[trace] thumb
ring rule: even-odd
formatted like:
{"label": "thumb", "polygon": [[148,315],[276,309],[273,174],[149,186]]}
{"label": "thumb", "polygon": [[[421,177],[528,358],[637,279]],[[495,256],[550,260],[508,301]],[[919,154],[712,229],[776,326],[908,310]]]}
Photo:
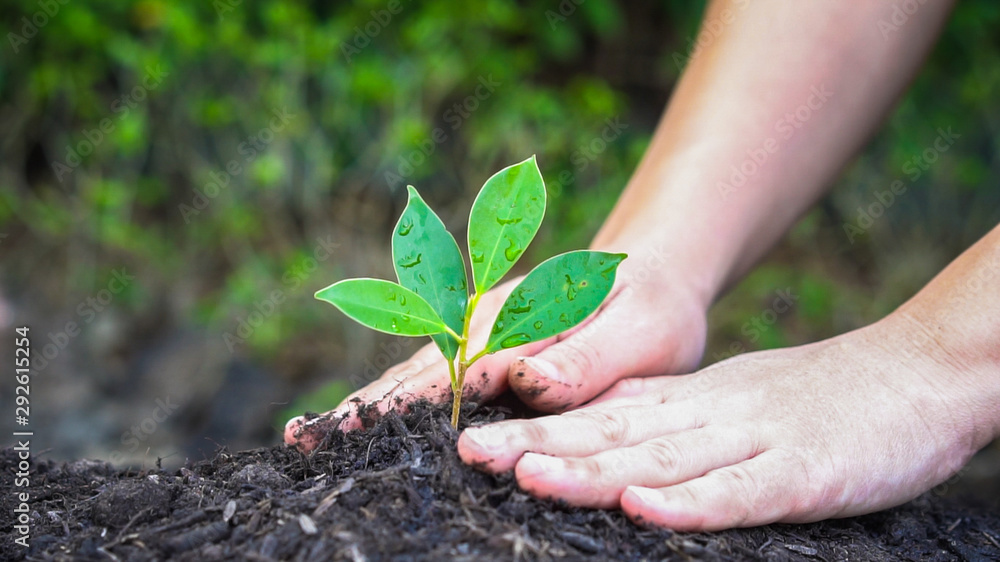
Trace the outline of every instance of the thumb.
{"label": "thumb", "polygon": [[633,291],[624,291],[614,297],[586,323],[561,336],[558,341],[530,356],[518,357],[510,366],[507,379],[511,388],[529,407],[546,412],[561,412],[578,406],[597,396],[623,378],[684,372],[695,368],[700,360],[705,338],[704,320],[699,327],[682,325],[679,321],[671,322],[648,303],[639,302]]}

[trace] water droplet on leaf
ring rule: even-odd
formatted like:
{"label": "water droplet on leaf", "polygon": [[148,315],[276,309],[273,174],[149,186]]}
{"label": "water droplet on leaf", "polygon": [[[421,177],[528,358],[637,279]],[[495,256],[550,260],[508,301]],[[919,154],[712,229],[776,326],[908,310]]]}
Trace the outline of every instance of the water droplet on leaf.
{"label": "water droplet on leaf", "polygon": [[530,312],[535,299],[531,299],[525,304],[511,306],[508,310],[511,314],[521,314]]}
{"label": "water droplet on leaf", "polygon": [[492,329],[492,334],[496,334],[500,333],[503,329],[504,325],[502,321],[498,320],[497,320],[494,325]]}
{"label": "water droplet on leaf", "polygon": [[539,320],[539,321],[534,322],[534,324],[533,325],[536,330],[540,330],[542,328],[543,324],[543,322]]}
{"label": "water droplet on leaf", "polygon": [[504,339],[499,345],[503,348],[510,348],[525,344],[531,341],[531,337],[527,334],[523,333],[518,333],[510,336]]}
{"label": "water droplet on leaf", "polygon": [[516,224],[522,221],[523,217],[513,217],[506,219],[501,218],[496,216],[496,221],[501,225],[505,226],[507,225]]}
{"label": "water droplet on leaf", "polygon": [[484,253],[480,252],[472,252],[471,254],[471,258],[473,262],[478,263],[482,263],[484,260]]}
{"label": "water droplet on leaf", "polygon": [[397,262],[400,267],[407,268],[411,268],[421,263],[422,254],[417,253],[415,257],[412,254],[404,257]]}
{"label": "water droplet on leaf", "polygon": [[399,227],[398,232],[400,236],[405,236],[409,234],[413,227],[413,223],[412,219],[408,218],[404,218],[400,223]]}
{"label": "water droplet on leaf", "polygon": [[507,260],[512,262],[518,258],[523,251],[516,242],[512,239],[508,237],[509,244],[508,248],[505,249],[504,254]]}

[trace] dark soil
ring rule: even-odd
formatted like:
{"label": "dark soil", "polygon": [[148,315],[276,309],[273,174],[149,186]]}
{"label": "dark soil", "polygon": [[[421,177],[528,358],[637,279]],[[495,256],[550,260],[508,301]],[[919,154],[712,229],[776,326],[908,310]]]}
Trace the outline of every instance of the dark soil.
{"label": "dark soil", "polygon": [[[511,474],[492,477],[463,465],[455,452],[456,433],[450,428],[447,408],[419,406],[404,416],[391,415],[372,422],[366,431],[329,432],[320,451],[307,457],[284,445],[235,453],[222,450],[212,459],[191,463],[177,471],[122,472],[101,461],[62,463],[32,459],[31,546],[27,551],[13,542],[13,470],[17,459],[13,450],[5,449],[0,456],[4,492],[0,498],[0,559],[112,560],[209,559],[254,560],[531,560],[575,559],[622,560],[1000,560],[1000,516],[996,510],[952,503],[931,493],[900,508],[868,516],[806,525],[779,525],[709,534],[676,533],[637,527],[618,512],[576,509],[531,497],[519,490]],[[505,408],[480,408],[464,423],[479,424],[509,416]]]}

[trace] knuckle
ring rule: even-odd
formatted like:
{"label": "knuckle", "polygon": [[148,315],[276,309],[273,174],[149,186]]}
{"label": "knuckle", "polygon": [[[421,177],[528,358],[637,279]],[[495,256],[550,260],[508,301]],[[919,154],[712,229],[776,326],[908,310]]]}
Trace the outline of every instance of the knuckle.
{"label": "knuckle", "polygon": [[595,425],[601,438],[610,445],[616,446],[620,446],[628,443],[631,433],[631,427],[628,419],[620,415],[614,415],[608,412],[602,411],[591,411],[580,414],[589,417],[591,422]]}
{"label": "knuckle", "polygon": [[656,467],[660,470],[667,473],[676,473],[680,471],[685,464],[685,455],[675,442],[666,437],[649,441],[645,445],[646,449]]}
{"label": "knuckle", "polygon": [[509,433],[514,434],[520,434],[524,436],[530,447],[536,447],[548,443],[550,439],[550,431],[544,424],[531,421],[517,421],[510,424],[507,428]]}
{"label": "knuckle", "polygon": [[581,342],[578,338],[570,338],[559,343],[559,349],[563,358],[565,359],[566,366],[575,370],[583,376],[584,380],[601,372],[603,363],[600,351],[595,346],[585,342]]}
{"label": "knuckle", "polygon": [[606,472],[602,464],[595,459],[591,458],[582,458],[574,461],[576,475],[589,485],[594,487],[598,487],[605,482],[606,476]]}
{"label": "knuckle", "polygon": [[722,488],[727,495],[727,502],[731,507],[727,517],[727,526],[741,527],[752,517],[757,506],[757,497],[760,491],[759,484],[753,474],[740,465],[734,465],[719,470],[725,484]]}
{"label": "knuckle", "polygon": [[842,496],[843,488],[829,485],[830,481],[837,481],[827,477],[826,471],[809,462],[805,458],[791,452],[785,452],[773,451],[774,454],[780,454],[784,465],[788,469],[790,479],[794,480],[801,492],[797,494],[789,511],[799,513],[813,513],[822,506],[835,503],[837,497]]}
{"label": "knuckle", "polygon": [[620,380],[611,387],[608,392],[615,394],[623,394],[627,396],[635,395],[646,391],[649,381],[643,378],[634,377]]}

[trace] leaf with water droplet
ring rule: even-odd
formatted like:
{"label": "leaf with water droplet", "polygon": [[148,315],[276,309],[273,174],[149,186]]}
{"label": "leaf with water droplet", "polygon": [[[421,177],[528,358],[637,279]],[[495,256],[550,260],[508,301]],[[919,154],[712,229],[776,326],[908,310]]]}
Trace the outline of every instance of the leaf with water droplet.
{"label": "leaf with water droplet", "polygon": [[519,247],[517,243],[512,239],[508,239],[509,243],[508,247],[504,251],[504,257],[512,263],[516,261],[523,251],[523,248]]}
{"label": "leaf with water droplet", "polygon": [[514,315],[528,313],[531,311],[534,299],[530,299],[526,304],[520,305],[514,305],[509,308],[508,309],[509,314]]}
{"label": "leaf with water droplet", "polygon": [[411,268],[421,264],[422,254],[417,252],[415,255],[408,255],[404,257],[396,262],[399,267],[404,268]]}
{"label": "leaf with water droplet", "polygon": [[471,253],[474,285],[477,293],[482,293],[492,287],[511,269],[535,236],[543,218],[545,207],[545,191],[544,182],[534,156],[524,161],[501,170],[488,179],[477,196],[470,213],[468,233],[469,248]]}
{"label": "leaf with water droplet", "polygon": [[[455,333],[461,333],[468,299],[467,276],[464,261],[454,237],[450,234],[441,220],[423,200],[413,186],[407,186],[409,198],[392,237],[392,249],[396,274],[400,284],[408,288],[425,299]],[[453,337],[446,334],[439,334],[431,337],[447,359],[454,359],[458,350],[458,344]]]}
{"label": "leaf with water droplet", "polygon": [[447,331],[444,322],[428,302],[412,291],[391,281],[364,278],[343,280],[317,292],[316,298],[334,305],[350,318],[366,326],[379,331],[407,336],[419,336],[441,334]]}
{"label": "leaf with water droplet", "polygon": [[[577,325],[597,309],[610,292],[615,278],[613,270],[610,275],[605,275],[598,263],[602,259],[615,270],[626,255],[591,251],[575,251],[556,256],[542,263],[532,270],[511,293],[498,314],[494,326],[501,325],[501,329],[490,334],[486,347],[488,353],[511,347],[545,339]],[[530,295],[531,299],[526,304],[524,295]],[[530,311],[523,310],[528,303]]]}
{"label": "leaf with water droplet", "polygon": [[532,337],[525,333],[517,333],[509,336],[500,342],[500,347],[505,349],[519,346],[532,341]]}

